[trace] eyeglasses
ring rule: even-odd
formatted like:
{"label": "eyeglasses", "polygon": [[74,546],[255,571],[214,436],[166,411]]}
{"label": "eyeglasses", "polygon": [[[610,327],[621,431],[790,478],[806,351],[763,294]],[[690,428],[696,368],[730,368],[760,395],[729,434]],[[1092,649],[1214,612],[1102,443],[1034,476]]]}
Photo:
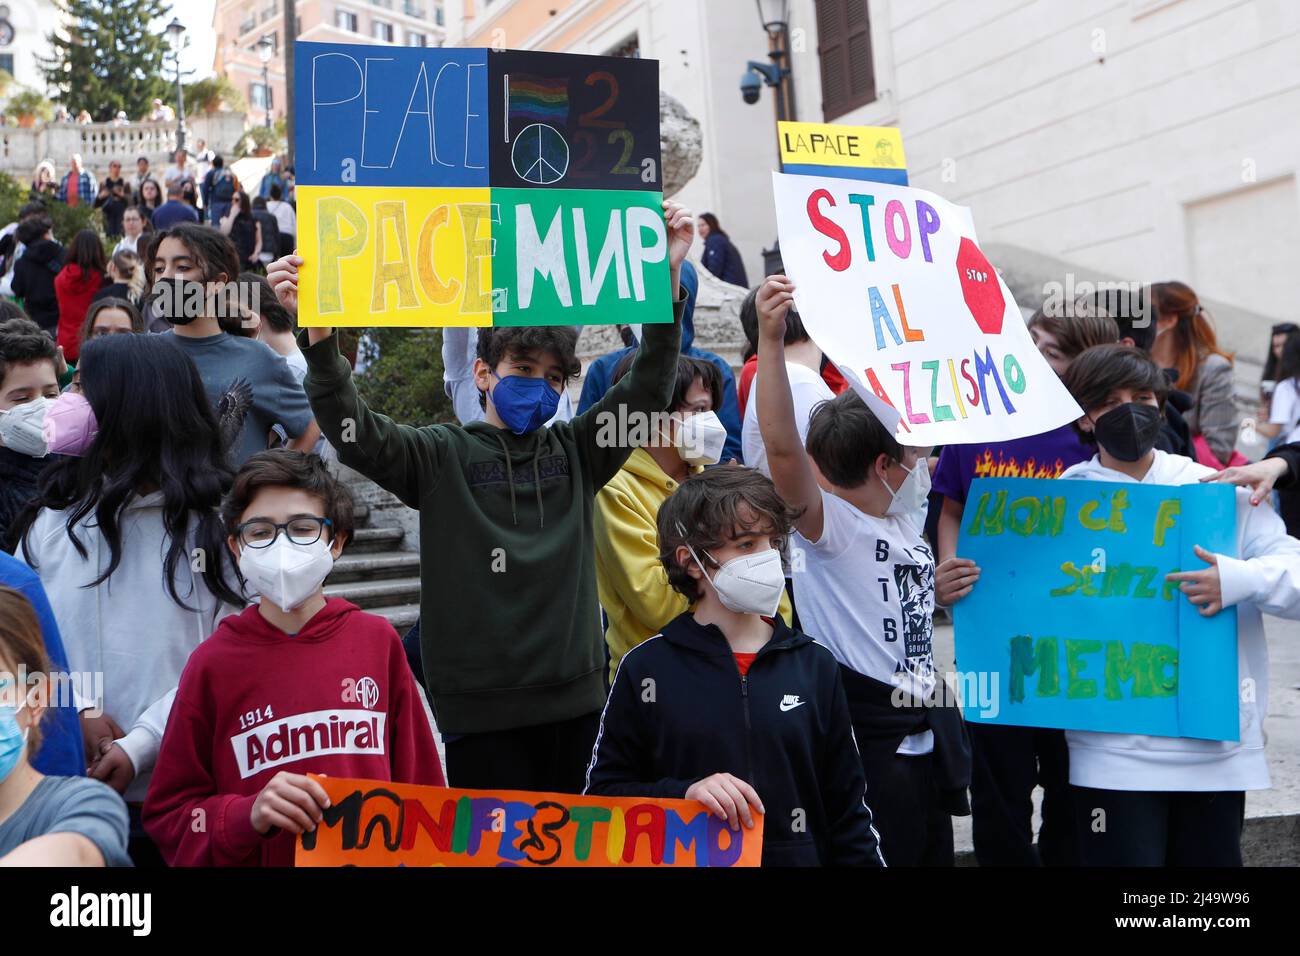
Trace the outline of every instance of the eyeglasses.
{"label": "eyeglasses", "polygon": [[326,525],[332,528],[332,522],[328,519],[312,516],[301,516],[284,523],[275,523],[265,519],[253,519],[238,526],[236,533],[242,546],[256,549],[270,547],[282,531],[291,543],[302,546],[308,546],[318,542]]}

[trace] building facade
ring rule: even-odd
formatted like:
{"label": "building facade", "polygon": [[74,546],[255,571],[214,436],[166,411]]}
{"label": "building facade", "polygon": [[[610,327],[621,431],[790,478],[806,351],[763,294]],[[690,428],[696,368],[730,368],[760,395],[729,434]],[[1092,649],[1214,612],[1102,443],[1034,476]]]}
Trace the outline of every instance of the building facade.
{"label": "building facade", "polygon": [[[791,0],[789,20],[794,100],[798,120],[901,127],[912,183],[972,207],[982,243],[1021,248],[1076,268],[1136,282],[1180,278],[1206,297],[1259,315],[1250,329],[1219,329],[1232,346],[1264,352],[1258,326],[1265,318],[1292,318],[1291,265],[1300,260],[1300,124],[1300,2],[1277,0]],[[772,90],[764,89],[757,105],[744,104],[737,85],[748,60],[766,61],[768,46],[753,0],[447,0],[448,43],[652,57],[661,62],[661,85],[700,120],[704,134],[703,166],[679,198],[698,211],[714,211],[743,254],[752,284],[762,275],[762,251],[776,237],[768,173],[777,166]]]}
{"label": "building facade", "polygon": [[45,93],[46,83],[39,62],[40,58],[49,57],[52,51],[47,37],[62,26],[63,15],[58,6],[50,0],[9,0],[0,4],[0,68],[14,77],[16,84]]}
{"label": "building facade", "polygon": [[[255,125],[265,123],[268,113],[273,122],[285,115],[285,49],[286,36],[284,10],[286,0],[216,0],[213,27],[217,34],[213,72],[226,75],[248,100],[248,121]],[[444,12],[442,0],[295,0],[296,39],[309,41],[440,46],[445,42]],[[263,37],[270,38],[273,53],[264,73],[258,47]]]}

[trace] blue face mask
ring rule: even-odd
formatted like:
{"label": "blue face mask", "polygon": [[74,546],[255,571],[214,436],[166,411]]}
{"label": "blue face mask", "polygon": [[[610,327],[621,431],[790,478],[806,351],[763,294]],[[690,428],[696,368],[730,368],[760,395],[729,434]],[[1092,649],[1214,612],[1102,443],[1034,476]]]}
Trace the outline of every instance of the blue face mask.
{"label": "blue face mask", "polygon": [[28,735],[28,731],[19,727],[17,718],[18,708],[0,703],[0,783],[8,778],[17,765],[25,749]]}
{"label": "blue face mask", "polygon": [[540,427],[554,416],[558,408],[559,394],[546,379],[512,375],[501,378],[494,373],[498,383],[490,394],[490,398],[503,424],[516,435],[524,435]]}

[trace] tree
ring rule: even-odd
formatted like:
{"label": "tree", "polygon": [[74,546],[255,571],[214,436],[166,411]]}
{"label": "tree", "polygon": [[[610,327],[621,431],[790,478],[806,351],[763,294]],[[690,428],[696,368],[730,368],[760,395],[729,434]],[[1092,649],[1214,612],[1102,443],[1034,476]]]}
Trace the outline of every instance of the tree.
{"label": "tree", "polygon": [[220,111],[223,106],[232,111],[238,113],[247,111],[247,104],[243,95],[225,75],[209,77],[184,85],[184,101],[187,114],[191,116],[203,113],[212,113]]}
{"label": "tree", "polygon": [[148,114],[153,98],[166,98],[171,88],[165,76],[169,49],[164,31],[155,26],[171,11],[168,0],[58,0],[67,14],[67,37],[54,33],[46,36],[53,52],[49,58],[39,57],[41,68],[50,87],[58,92],[53,98],[74,113],[84,109],[97,121],[108,121],[120,110],[134,120]]}

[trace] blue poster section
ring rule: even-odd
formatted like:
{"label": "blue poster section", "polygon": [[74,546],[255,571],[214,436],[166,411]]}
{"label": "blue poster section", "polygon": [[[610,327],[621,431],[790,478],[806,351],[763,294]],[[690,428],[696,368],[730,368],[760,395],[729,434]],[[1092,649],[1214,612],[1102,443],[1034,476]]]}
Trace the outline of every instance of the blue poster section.
{"label": "blue poster section", "polygon": [[482,49],[427,48],[298,42],[295,48],[295,121],[297,182],[302,185],[351,186],[469,187],[489,185],[487,51]]}
{"label": "blue poster section", "polygon": [[962,674],[989,674],[997,683],[996,707],[984,711],[973,701],[964,708],[968,720],[988,723],[1222,740],[1239,740],[1237,688],[1237,617],[1232,608],[1205,618],[1165,576],[1170,572],[1205,568],[1192,547],[1236,557],[1234,488],[1221,485],[1166,486],[1070,480],[998,478],[973,481],[964,511],[957,555],[974,560],[982,571],[977,585],[954,608],[957,670]]}

